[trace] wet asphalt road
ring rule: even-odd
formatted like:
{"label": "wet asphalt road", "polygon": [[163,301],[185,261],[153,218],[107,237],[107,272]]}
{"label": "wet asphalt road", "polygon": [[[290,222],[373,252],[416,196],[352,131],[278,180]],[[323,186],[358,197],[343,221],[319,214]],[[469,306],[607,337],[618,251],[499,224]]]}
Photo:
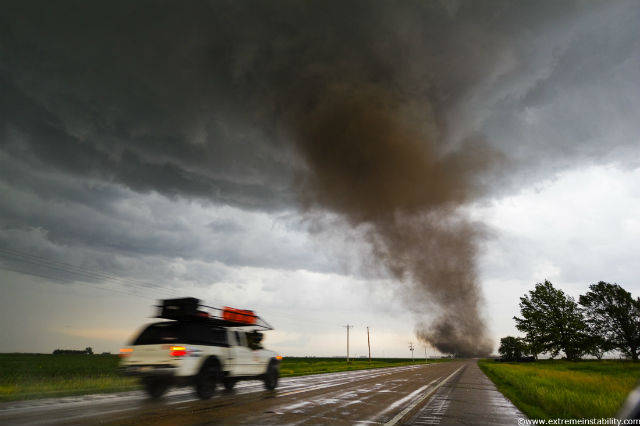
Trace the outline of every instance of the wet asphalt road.
{"label": "wet asphalt road", "polygon": [[465,368],[437,389],[429,399],[427,403],[423,405],[403,421],[413,426],[431,425],[436,424],[441,426],[466,425],[500,426],[505,425],[518,425],[518,419],[527,418],[514,405],[501,394],[490,380],[479,368],[476,363],[468,363]]}
{"label": "wet asphalt road", "polygon": [[152,425],[215,425],[219,424],[276,425],[326,424],[330,425],[377,424],[406,424],[417,421],[416,415],[427,407],[432,396],[449,384],[459,380],[465,372],[478,369],[474,361],[465,361],[359,371],[325,374],[281,379],[276,391],[265,391],[260,381],[240,382],[232,392],[221,391],[210,401],[198,401],[189,387],[170,392],[162,401],[149,401],[142,392],[64,398],[26,402],[7,403],[0,405],[0,424],[16,425],[77,424]]}

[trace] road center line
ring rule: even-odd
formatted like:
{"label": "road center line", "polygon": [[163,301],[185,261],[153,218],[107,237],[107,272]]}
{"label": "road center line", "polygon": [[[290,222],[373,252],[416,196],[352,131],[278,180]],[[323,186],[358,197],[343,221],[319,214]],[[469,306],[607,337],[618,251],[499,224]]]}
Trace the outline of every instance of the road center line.
{"label": "road center line", "polygon": [[409,401],[422,392],[438,379],[434,379],[434,380],[407,395],[391,404],[383,410],[379,412],[376,418],[408,401]]}

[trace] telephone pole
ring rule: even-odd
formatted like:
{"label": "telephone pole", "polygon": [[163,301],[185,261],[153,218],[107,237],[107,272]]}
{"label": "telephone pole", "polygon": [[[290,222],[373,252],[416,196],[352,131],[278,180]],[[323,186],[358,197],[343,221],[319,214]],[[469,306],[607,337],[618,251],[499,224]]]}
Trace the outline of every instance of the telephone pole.
{"label": "telephone pole", "polygon": [[369,363],[371,363],[371,356],[370,341],[369,328],[367,325],[367,331],[368,349],[369,359]]}
{"label": "telephone pole", "polygon": [[349,363],[350,362],[349,357],[349,332],[350,328],[353,328],[353,325],[348,325],[349,324],[342,326],[342,327],[346,328],[347,332],[347,363]]}
{"label": "telephone pole", "polygon": [[413,342],[409,342],[409,348],[411,352],[412,356],[412,362],[414,362],[414,350],[415,348]]}

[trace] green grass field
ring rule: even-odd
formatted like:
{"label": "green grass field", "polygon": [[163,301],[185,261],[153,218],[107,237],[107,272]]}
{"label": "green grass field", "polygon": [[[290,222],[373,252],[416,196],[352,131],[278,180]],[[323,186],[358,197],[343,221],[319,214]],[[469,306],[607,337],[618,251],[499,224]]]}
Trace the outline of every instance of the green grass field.
{"label": "green grass field", "polygon": [[[114,392],[139,389],[138,380],[121,376],[117,374],[118,359],[117,355],[61,355],[39,354],[0,354],[0,401],[5,401],[84,394]],[[281,377],[375,368],[411,365],[411,359],[374,359],[370,365],[367,360],[357,359],[348,364],[343,358],[284,358],[281,367]],[[424,363],[424,360],[416,360],[416,363]],[[442,360],[430,360],[433,362]]]}
{"label": "green grass field", "polygon": [[584,361],[574,362],[555,360],[544,360],[531,363],[502,363],[489,360],[481,360],[478,365],[496,385],[501,392],[529,417],[537,419],[564,418],[604,418],[613,417],[619,409],[630,391],[637,385],[640,378],[640,364],[624,361]]}
{"label": "green grass field", "polygon": [[139,386],[135,380],[119,376],[116,371],[118,363],[118,357],[114,355],[61,355],[39,354],[0,354],[0,401],[95,393],[115,392],[135,389]]}

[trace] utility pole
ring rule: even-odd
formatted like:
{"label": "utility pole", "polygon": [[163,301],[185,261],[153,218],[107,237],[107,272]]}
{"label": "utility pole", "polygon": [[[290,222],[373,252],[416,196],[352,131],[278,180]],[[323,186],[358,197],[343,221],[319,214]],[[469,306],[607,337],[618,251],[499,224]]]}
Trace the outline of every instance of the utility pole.
{"label": "utility pole", "polygon": [[349,358],[349,332],[350,328],[353,328],[353,325],[348,325],[348,324],[344,326],[341,326],[347,329],[347,363],[351,362],[350,361]]}
{"label": "utility pole", "polygon": [[369,332],[369,328],[367,325],[367,333],[368,347],[369,359],[369,363],[371,363],[371,357],[370,340]]}
{"label": "utility pole", "polygon": [[414,350],[415,348],[413,342],[409,342],[409,348],[411,352],[412,356],[412,362],[414,362]]}

